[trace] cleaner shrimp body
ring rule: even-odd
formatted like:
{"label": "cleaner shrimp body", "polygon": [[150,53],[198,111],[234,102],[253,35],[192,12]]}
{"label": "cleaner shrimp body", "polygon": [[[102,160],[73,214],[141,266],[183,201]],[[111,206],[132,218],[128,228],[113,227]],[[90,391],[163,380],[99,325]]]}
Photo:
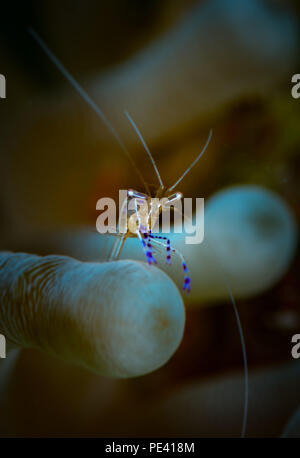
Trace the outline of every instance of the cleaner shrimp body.
{"label": "cleaner shrimp body", "polygon": [[160,189],[157,193],[156,199],[152,200],[150,196],[131,189],[127,191],[127,198],[134,208],[134,212],[129,217],[127,223],[132,229],[132,223],[136,225],[135,230],[127,231],[126,235],[130,237],[136,237],[139,239],[147,261],[149,265],[158,264],[155,255],[155,247],[162,246],[166,252],[166,264],[171,266],[171,257],[172,253],[177,255],[180,259],[184,275],[183,291],[190,293],[191,281],[186,261],[181,253],[171,245],[170,239],[166,236],[154,234],[151,228],[155,225],[158,220],[159,216],[165,208],[169,209],[171,204],[182,199],[182,194],[178,192],[160,200],[159,197],[164,196],[164,191]]}
{"label": "cleaner shrimp body", "polygon": [[[130,231],[136,234],[140,241],[146,257],[148,264],[157,264],[154,254],[153,245],[160,245],[164,247],[166,251],[166,264],[171,265],[171,253],[175,254],[180,258],[184,276],[183,291],[189,293],[191,288],[191,280],[186,262],[183,256],[177,249],[172,246],[169,238],[165,236],[153,234],[152,229],[156,223],[162,211],[182,199],[182,193],[178,192],[172,192],[192,168],[196,164],[207,148],[211,139],[212,133],[211,129],[205,145],[200,153],[193,162],[173,185],[167,188],[164,184],[154,159],[146,143],[137,126],[127,111],[124,112],[131,124],[151,161],[157,178],[159,183],[159,187],[153,200],[149,194],[145,194],[131,189],[127,192],[127,197],[133,201],[134,207],[134,213],[129,219],[134,218],[135,230]],[[150,189],[146,186],[146,190]]]}

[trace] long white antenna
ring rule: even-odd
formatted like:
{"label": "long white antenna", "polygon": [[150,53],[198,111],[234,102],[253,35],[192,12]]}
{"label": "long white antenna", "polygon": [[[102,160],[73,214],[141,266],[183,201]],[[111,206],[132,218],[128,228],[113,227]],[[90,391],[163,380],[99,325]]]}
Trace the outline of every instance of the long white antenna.
{"label": "long white antenna", "polygon": [[33,38],[53,63],[60,71],[68,81],[100,118],[112,134],[116,140],[131,162],[136,171],[145,187],[147,191],[149,191],[146,183],[141,173],[134,162],[125,145],[114,128],[99,107],[94,101],[63,65],[59,60],[48,47],[42,39],[38,34],[33,28],[29,27],[28,31]]}
{"label": "long white antenna", "polygon": [[232,304],[235,316],[239,334],[241,344],[244,369],[244,401],[243,416],[241,434],[241,438],[244,438],[246,434],[247,423],[248,419],[249,395],[249,381],[248,366],[246,346],[243,330],[237,306],[231,289],[229,284],[223,267],[218,259],[217,255],[213,246],[212,246],[206,241],[208,247],[214,255],[216,268],[219,272],[221,278],[228,293],[230,300]]}
{"label": "long white antenna", "polygon": [[210,129],[208,138],[205,145],[200,153],[190,166],[189,166],[181,176],[175,183],[175,184],[171,186],[168,190],[171,191],[175,188],[190,171],[199,160],[206,150],[210,142],[212,135],[212,129]]}
{"label": "long white antenna", "polygon": [[151,161],[158,179],[160,184],[160,187],[163,188],[164,186],[162,180],[155,162],[153,157],[146,143],[139,130],[137,126],[133,120],[130,115],[126,110],[124,113],[133,127],[141,142]]}

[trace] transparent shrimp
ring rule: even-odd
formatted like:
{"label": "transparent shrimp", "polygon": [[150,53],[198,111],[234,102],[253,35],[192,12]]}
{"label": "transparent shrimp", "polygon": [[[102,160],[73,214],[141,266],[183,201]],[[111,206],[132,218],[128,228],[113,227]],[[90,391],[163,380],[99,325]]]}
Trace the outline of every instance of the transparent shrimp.
{"label": "transparent shrimp", "polygon": [[[150,212],[142,218],[137,208],[137,204],[142,201],[150,201],[151,197],[149,187],[128,151],[125,145],[114,128],[96,103],[91,98],[82,87],[62,64],[52,52],[33,28],[29,28],[28,31],[33,38],[53,63],[103,122],[114,137],[130,161],[134,169],[144,186],[147,194],[143,194],[137,191],[131,190],[128,191],[128,197],[133,199],[136,206],[136,215],[138,222],[138,226],[134,234],[128,232],[115,234],[117,238],[109,257],[110,261],[119,259],[120,254],[127,237],[137,237],[140,241],[149,264],[156,264],[157,262],[154,256],[154,252],[160,248],[164,248],[167,254],[166,257],[167,264],[170,264],[172,253],[180,258],[185,276],[183,289],[188,292],[191,286],[185,259],[177,249],[171,246],[170,240],[164,236],[157,236],[152,233],[148,223],[151,216],[152,210],[150,205]],[[161,198],[167,196],[167,202],[174,198],[174,194],[170,194],[197,163],[207,149],[212,136],[212,130],[210,130],[207,140],[202,150],[191,164],[186,169],[173,185],[168,187],[164,185],[153,157],[138,128],[127,111],[124,112],[139,138],[153,166],[159,185],[155,197]],[[235,314],[241,341],[244,366],[245,385],[244,408],[241,437],[245,437],[247,420],[248,404],[248,371],[246,349],[240,318],[232,292],[223,272],[221,266],[217,266],[222,274]],[[182,198],[181,193],[176,193],[176,198]],[[162,212],[163,204],[160,209]]]}

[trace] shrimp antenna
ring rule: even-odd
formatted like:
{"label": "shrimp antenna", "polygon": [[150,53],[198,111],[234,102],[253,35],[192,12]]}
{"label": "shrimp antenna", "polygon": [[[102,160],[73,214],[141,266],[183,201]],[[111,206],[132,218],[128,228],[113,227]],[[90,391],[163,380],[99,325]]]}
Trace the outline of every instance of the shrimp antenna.
{"label": "shrimp antenna", "polygon": [[145,186],[146,191],[150,194],[149,188],[143,177],[141,173],[120,137],[115,129],[106,117],[100,108],[75,79],[63,65],[59,60],[48,47],[36,31],[32,27],[28,27],[28,32],[41,48],[52,62],[84,100],[94,111],[103,122],[107,128],[111,133],[114,137],[125,154],[126,154],[144,186]]}
{"label": "shrimp antenna", "polygon": [[245,340],[242,326],[239,314],[234,297],[232,293],[231,289],[227,283],[226,286],[233,308],[236,319],[241,344],[242,348],[242,353],[244,369],[244,408],[242,426],[241,434],[241,438],[244,438],[246,434],[247,421],[248,417],[248,413],[249,391],[249,383],[248,366],[246,348]]}
{"label": "shrimp antenna", "polygon": [[130,115],[126,110],[124,113],[134,129],[141,142],[151,161],[156,174],[161,188],[163,189],[164,187],[161,177],[154,159],[146,143],[139,130],[137,126],[133,120]]}
{"label": "shrimp antenna", "polygon": [[205,145],[200,153],[197,157],[192,163],[185,171],[181,176],[175,183],[175,184],[171,186],[168,190],[171,191],[177,186],[190,171],[199,160],[206,150],[210,142],[212,135],[212,129],[210,129],[209,133],[208,138]]}

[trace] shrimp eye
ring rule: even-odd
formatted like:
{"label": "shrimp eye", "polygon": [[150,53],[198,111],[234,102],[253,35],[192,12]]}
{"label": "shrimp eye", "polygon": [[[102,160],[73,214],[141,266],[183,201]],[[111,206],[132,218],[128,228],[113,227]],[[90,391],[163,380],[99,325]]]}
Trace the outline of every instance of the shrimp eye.
{"label": "shrimp eye", "polygon": [[147,195],[136,191],[132,189],[130,189],[127,191],[128,197],[138,198],[137,199],[147,200],[148,198],[148,196]]}
{"label": "shrimp eye", "polygon": [[175,202],[176,201],[181,200],[183,196],[181,192],[176,192],[178,193],[173,194],[170,196],[168,196],[164,204],[165,205],[171,204]]}

